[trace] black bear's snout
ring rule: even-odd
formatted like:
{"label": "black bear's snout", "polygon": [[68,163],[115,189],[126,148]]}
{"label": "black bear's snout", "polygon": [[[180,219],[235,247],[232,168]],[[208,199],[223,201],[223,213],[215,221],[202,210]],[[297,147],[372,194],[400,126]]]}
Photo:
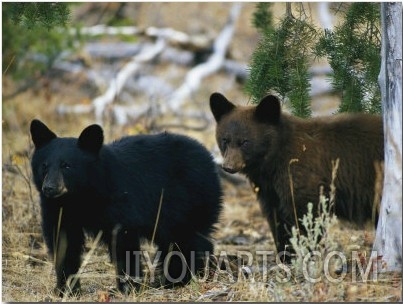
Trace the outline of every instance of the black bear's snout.
{"label": "black bear's snout", "polygon": [[44,184],[42,188],[42,191],[45,196],[49,198],[56,198],[61,196],[67,192],[67,189],[63,186],[59,187],[55,185],[45,184]]}
{"label": "black bear's snout", "polygon": [[43,181],[41,189],[42,193],[48,198],[52,199],[57,198],[63,195],[68,192],[68,190],[65,184],[63,176],[60,170],[49,169]]}

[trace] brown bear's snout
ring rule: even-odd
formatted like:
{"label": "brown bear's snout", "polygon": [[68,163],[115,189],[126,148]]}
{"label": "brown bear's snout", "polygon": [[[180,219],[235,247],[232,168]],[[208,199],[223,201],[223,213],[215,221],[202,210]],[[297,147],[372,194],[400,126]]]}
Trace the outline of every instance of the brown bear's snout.
{"label": "brown bear's snout", "polygon": [[237,149],[233,149],[229,148],[230,149],[227,149],[224,155],[224,161],[222,167],[226,172],[233,174],[241,171],[245,166],[242,155]]}
{"label": "brown bear's snout", "polygon": [[228,167],[223,166],[223,168],[222,166],[223,170],[231,174],[234,174],[238,172],[240,170],[238,170]]}

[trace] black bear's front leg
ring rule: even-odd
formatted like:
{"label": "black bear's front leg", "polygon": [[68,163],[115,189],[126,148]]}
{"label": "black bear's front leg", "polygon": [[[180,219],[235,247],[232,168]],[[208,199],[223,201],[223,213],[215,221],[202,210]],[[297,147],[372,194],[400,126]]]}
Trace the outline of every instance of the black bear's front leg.
{"label": "black bear's front leg", "polygon": [[131,291],[133,287],[137,287],[139,286],[135,279],[139,280],[142,276],[142,272],[140,258],[140,241],[136,232],[117,226],[113,231],[109,248],[112,262],[115,266],[117,278],[117,287],[120,292],[127,294]]}
{"label": "black bear's front leg", "polygon": [[[47,202],[42,196],[42,223],[43,235],[47,246],[54,263],[57,277],[57,284],[55,290],[56,293],[61,296],[66,292],[77,292],[80,288],[80,283],[78,279],[68,281],[71,276],[77,273],[81,263],[81,256],[83,248],[84,238],[84,234],[81,226],[77,224],[77,219],[68,215],[68,210],[62,208],[54,201]],[[75,282],[75,285],[70,284]]]}
{"label": "black bear's front leg", "polygon": [[61,296],[65,293],[77,293],[80,289],[80,283],[79,278],[75,276],[80,268],[81,262],[81,256],[83,248],[84,236],[82,229],[74,227],[64,228],[63,226],[55,235],[54,260],[57,278],[56,292]]}

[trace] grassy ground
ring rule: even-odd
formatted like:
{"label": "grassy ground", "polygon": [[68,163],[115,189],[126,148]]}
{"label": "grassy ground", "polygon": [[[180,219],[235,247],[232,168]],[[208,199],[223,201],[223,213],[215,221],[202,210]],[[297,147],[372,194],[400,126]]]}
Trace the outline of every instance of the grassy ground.
{"label": "grassy ground", "polygon": [[[247,278],[224,270],[218,272],[205,282],[194,282],[182,288],[171,290],[144,288],[141,292],[127,296],[118,294],[111,298],[108,291],[114,287],[115,282],[113,266],[109,262],[106,249],[98,246],[83,269],[82,282],[83,294],[78,298],[71,298],[67,300],[102,301],[114,300],[125,301],[261,301],[401,301],[401,277],[393,274],[379,274],[374,282],[369,275],[366,283],[360,276],[354,276],[349,270],[341,281],[336,283],[329,281],[322,275],[320,282],[312,283],[305,279],[294,275],[285,282],[278,282],[277,277],[284,278],[285,273],[270,269],[274,265],[273,256],[268,257],[268,271],[264,278],[262,271],[262,255],[257,251],[274,250],[274,244],[266,221],[263,217],[251,187],[247,182],[237,187],[224,180],[225,206],[216,234],[216,254],[222,258],[224,250],[229,256],[244,251],[252,253],[253,263],[247,270],[253,274]],[[46,249],[41,235],[39,201],[38,195],[32,184],[29,159],[32,149],[28,131],[29,122],[40,108],[40,117],[57,132],[67,136],[79,134],[82,128],[92,121],[92,116],[55,118],[53,108],[63,97],[55,95],[50,101],[46,101],[43,94],[36,95],[32,92],[27,92],[14,99],[3,103],[3,196],[2,231],[3,301],[55,301],[59,300],[51,293],[55,283],[53,266],[46,253]],[[341,223],[332,228],[331,233],[342,252],[349,258],[353,249],[363,256],[369,255],[375,233],[369,225],[366,230],[354,230],[348,223]],[[197,137],[208,146],[212,147],[214,143],[214,125]],[[114,130],[110,129],[108,141],[118,137],[114,132],[122,134],[125,130]],[[92,240],[88,240],[87,249],[92,248]],[[331,275],[337,280],[341,276]]]}
{"label": "grassy ground", "polygon": [[[359,275],[355,276],[350,268],[342,277],[332,272],[330,281],[322,272],[320,281],[311,282],[302,276],[292,273],[289,279],[282,280],[287,273],[276,268],[273,255],[269,256],[264,265],[261,251],[274,251],[274,243],[267,223],[261,212],[254,193],[248,182],[235,186],[227,181],[223,181],[225,195],[223,212],[215,234],[216,244],[215,252],[218,257],[225,258],[224,252],[229,256],[243,255],[242,263],[250,262],[239,277],[236,266],[233,271],[223,270],[213,272],[206,282],[195,281],[182,288],[168,290],[147,286],[139,292],[126,296],[119,294],[111,296],[109,292],[115,285],[114,269],[109,261],[106,249],[101,246],[95,248],[83,270],[81,281],[83,295],[64,299],[70,301],[264,301],[402,301],[402,283],[400,274],[379,274],[375,280],[369,275],[366,282]],[[2,268],[2,301],[61,301],[52,292],[55,285],[55,277],[52,263],[47,256],[40,225],[39,197],[33,186],[29,163],[32,147],[29,135],[29,123],[34,118],[40,118],[61,136],[77,136],[85,126],[94,122],[93,115],[72,115],[60,117],[55,115],[55,109],[58,104],[73,104],[87,101],[89,97],[78,88],[79,77],[72,79],[52,79],[50,86],[40,86],[2,102]],[[207,25],[216,32],[220,30],[225,20],[227,4],[218,3],[206,9],[206,4],[190,4],[184,18],[177,18],[178,5],[183,10],[182,4],[168,4],[157,7],[153,4],[140,6],[137,11],[138,23],[144,25],[170,26],[179,30],[192,29],[196,32]],[[365,230],[355,230],[349,223],[337,223],[329,232],[340,250],[350,260],[352,251],[356,251],[364,263],[373,244],[374,232],[370,224]],[[242,86],[224,75],[218,74],[208,78],[194,98],[199,103],[190,105],[205,113],[209,112],[207,103],[209,94],[217,90],[224,91],[231,100],[247,100],[242,91]],[[237,59],[249,57],[257,38],[250,26],[250,16],[254,6],[246,5],[240,20],[232,49],[232,56]],[[146,120],[123,128],[110,123],[105,124],[107,142],[127,134],[134,134],[147,128]],[[170,131],[185,133],[198,139],[211,149],[215,146],[214,123],[202,132],[174,129]],[[15,84],[7,78],[3,78],[3,94],[7,95],[15,90]],[[87,251],[94,247],[92,239],[86,243]],[[251,254],[249,259],[245,251]]]}

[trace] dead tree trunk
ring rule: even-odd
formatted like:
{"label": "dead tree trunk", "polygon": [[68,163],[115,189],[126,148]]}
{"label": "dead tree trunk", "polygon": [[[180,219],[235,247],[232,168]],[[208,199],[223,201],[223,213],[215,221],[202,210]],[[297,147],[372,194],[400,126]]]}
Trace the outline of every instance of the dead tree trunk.
{"label": "dead tree trunk", "polygon": [[373,257],[379,261],[381,266],[377,270],[386,271],[402,271],[402,5],[400,1],[393,3],[381,3],[382,41],[382,60],[381,69],[378,80],[380,85],[382,97],[384,130],[385,142],[385,159],[383,192],[380,213],[373,250]]}

